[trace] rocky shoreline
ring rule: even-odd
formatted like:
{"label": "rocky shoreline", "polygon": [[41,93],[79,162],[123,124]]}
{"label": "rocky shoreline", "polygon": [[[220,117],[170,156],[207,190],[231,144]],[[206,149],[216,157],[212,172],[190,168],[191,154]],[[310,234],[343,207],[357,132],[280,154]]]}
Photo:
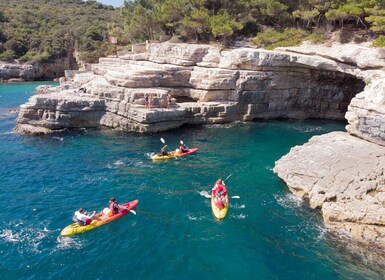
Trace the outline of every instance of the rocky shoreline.
{"label": "rocky shoreline", "polygon": [[[162,43],[148,45],[145,53],[134,53],[118,57],[102,58],[89,72],[76,75],[71,81],[62,82],[59,87],[43,87],[25,104],[20,107],[16,131],[34,134],[54,132],[58,130],[82,127],[98,128],[103,126],[121,130],[151,133],[176,128],[185,124],[205,124],[280,118],[306,119],[311,118],[342,120],[348,119],[347,132],[332,133],[313,138],[303,146],[292,148],[289,154],[277,161],[274,172],[283,179],[294,194],[308,199],[311,207],[321,209],[326,226],[333,231],[368,245],[385,249],[385,197],[384,193],[385,137],[384,107],[385,97],[384,50],[355,45],[335,45],[331,47],[307,45],[270,51],[248,48],[222,50],[212,46]],[[150,104],[145,104],[147,95],[150,99]]]}

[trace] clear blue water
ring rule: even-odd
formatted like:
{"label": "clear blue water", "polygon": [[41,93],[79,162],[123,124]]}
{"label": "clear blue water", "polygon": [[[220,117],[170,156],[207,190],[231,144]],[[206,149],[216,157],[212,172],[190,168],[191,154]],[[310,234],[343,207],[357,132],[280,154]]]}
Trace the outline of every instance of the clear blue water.
{"label": "clear blue water", "polygon": [[[320,213],[307,207],[306,203],[290,194],[286,187],[272,171],[275,161],[288,152],[291,147],[305,143],[311,136],[344,129],[344,123],[317,121],[277,121],[217,126],[187,127],[161,134],[145,135],[107,131],[80,130],[56,135],[32,137],[12,132],[16,116],[7,111],[27,101],[38,83],[0,84],[0,185],[0,279],[133,279],[376,279],[382,279],[384,275],[380,268],[366,263],[345,249],[325,231]],[[83,206],[87,210],[100,210],[107,206],[110,195],[122,202],[139,199],[136,216],[131,214],[104,226],[74,237],[59,237],[60,231],[70,223],[74,211]],[[209,200],[205,196],[217,179],[226,177],[233,174],[226,182],[230,196],[240,196],[230,199],[231,207],[227,217],[220,222],[212,216]],[[160,151],[162,136],[168,145],[175,148],[182,139],[189,147],[199,147],[197,155],[160,162],[152,162],[149,157],[151,152]]]}

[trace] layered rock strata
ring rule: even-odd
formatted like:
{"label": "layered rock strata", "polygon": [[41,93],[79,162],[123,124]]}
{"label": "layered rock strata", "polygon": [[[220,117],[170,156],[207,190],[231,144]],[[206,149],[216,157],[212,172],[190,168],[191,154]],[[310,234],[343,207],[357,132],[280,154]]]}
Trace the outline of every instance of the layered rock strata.
{"label": "layered rock strata", "polygon": [[[337,132],[314,137],[306,144],[292,148],[289,153],[276,162],[274,172],[285,181],[289,189],[295,194],[308,200],[311,207],[321,209],[326,227],[339,234],[351,238],[359,243],[369,245],[372,251],[381,247],[382,253],[385,248],[385,177],[384,173],[385,163],[385,122],[384,118],[385,108],[385,75],[381,69],[385,66],[385,51],[351,45],[346,45],[339,49],[338,55],[332,58],[340,63],[345,61],[354,66],[359,66],[363,68],[355,74],[366,83],[365,89],[354,97],[351,101],[345,116],[348,122],[347,132]],[[309,48],[303,47],[284,49],[297,53],[308,54],[310,48],[312,54],[327,57],[333,57],[333,48],[317,47]]]}
{"label": "layered rock strata", "polygon": [[277,163],[274,170],[287,184],[291,192],[308,200],[311,207],[321,209],[325,225],[330,229],[361,242],[385,248],[385,176],[384,172],[385,166],[385,147],[360,139],[344,132],[335,132],[324,135],[313,137],[308,143],[291,149],[290,153],[281,158]]}
{"label": "layered rock strata", "polygon": [[[91,72],[76,75],[73,81],[62,85],[43,95],[37,94],[21,107],[17,124],[17,130],[27,132],[46,132],[77,127],[96,127],[105,126],[127,131],[146,132],[155,132],[175,128],[185,124],[224,123],[234,121],[251,121],[255,119],[286,118],[304,119],[309,118],[342,119],[352,98],[364,88],[364,82],[355,76],[356,67],[321,57],[314,57],[286,52],[269,51],[247,48],[223,50],[207,45],[168,44],[150,44],[146,53],[125,55],[120,57],[101,58],[99,63],[94,65]],[[145,107],[145,98],[149,99],[150,105]]]}
{"label": "layered rock strata", "polygon": [[65,70],[74,68],[76,64],[70,57],[65,59],[59,59],[53,62],[49,63],[37,63],[33,64],[23,63],[12,63],[0,62],[0,82],[26,81],[45,80],[52,80],[59,77],[63,76]]}

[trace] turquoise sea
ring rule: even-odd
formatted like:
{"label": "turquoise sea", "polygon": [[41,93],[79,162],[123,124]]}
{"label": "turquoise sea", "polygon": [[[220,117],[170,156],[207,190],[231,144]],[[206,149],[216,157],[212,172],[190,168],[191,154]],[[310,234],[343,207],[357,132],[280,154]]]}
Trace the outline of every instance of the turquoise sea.
{"label": "turquoise sea", "polygon": [[[309,208],[305,202],[289,193],[287,188],[273,172],[274,162],[287,153],[291,147],[305,143],[311,136],[344,129],[344,123],[325,121],[279,121],[186,127],[165,133],[146,135],[109,131],[81,130],[52,135],[33,137],[13,133],[16,115],[7,111],[24,103],[40,83],[17,84],[0,84],[0,210],[0,279],[220,279],[383,279],[385,273],[379,265],[369,263],[349,250],[324,228],[320,212]],[[60,230],[72,222],[72,214],[80,207],[90,210],[100,210],[107,206],[110,196],[115,196],[119,202],[140,199],[135,215],[131,214],[94,230],[72,237],[59,237]],[[206,197],[217,178],[225,178],[233,174],[226,182],[230,196],[240,196],[230,199],[231,206],[227,218],[218,222],[211,213],[210,202]],[[165,139],[169,147],[176,148],[182,139],[189,147],[199,147],[197,155],[154,163],[149,157],[151,153],[159,151],[162,145],[160,137]]]}

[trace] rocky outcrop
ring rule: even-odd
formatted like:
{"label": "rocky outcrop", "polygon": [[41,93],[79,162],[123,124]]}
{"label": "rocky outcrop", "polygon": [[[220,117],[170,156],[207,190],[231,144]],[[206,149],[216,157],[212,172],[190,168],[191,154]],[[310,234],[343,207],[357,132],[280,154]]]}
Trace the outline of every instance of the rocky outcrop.
{"label": "rocky outcrop", "polygon": [[293,193],[307,199],[311,207],[321,209],[325,224],[329,228],[342,234],[353,238],[358,241],[385,248],[385,147],[363,140],[343,132],[335,132],[324,135],[313,137],[310,141],[302,146],[292,148],[290,152],[279,160],[274,169],[285,182]]}
{"label": "rocky outcrop", "polygon": [[29,64],[24,64],[8,63],[0,62],[0,81],[18,80],[21,81],[30,81],[34,79],[34,70],[33,65]]}
{"label": "rocky outcrop", "polygon": [[[321,57],[315,57],[280,51],[270,51],[247,48],[223,50],[207,45],[196,45],[163,43],[149,45],[147,54],[127,54],[120,57],[101,58],[98,64],[94,65],[91,72],[76,75],[73,81],[56,88],[56,92],[42,97],[35,95],[21,108],[17,124],[17,130],[27,131],[25,124],[42,127],[51,131],[58,129],[79,127],[66,119],[88,118],[93,117],[89,122],[81,122],[89,127],[106,126],[127,131],[154,132],[178,127],[185,124],[223,123],[234,121],[251,121],[255,119],[286,118],[306,119],[311,118],[342,119],[352,98],[364,88],[364,82],[355,76],[356,67]],[[98,110],[95,114],[89,114],[90,106],[81,111],[76,103],[81,100],[81,104],[91,103],[98,98],[104,105],[104,114]],[[65,112],[60,105],[66,98],[66,103],[74,105],[74,110],[67,106]],[[145,95],[151,100],[149,108],[144,107]],[[46,107],[44,99],[57,106]],[[80,117],[82,111],[84,116]]]}
{"label": "rocky outcrop", "polygon": [[19,81],[49,80],[52,80],[59,77],[64,76],[64,71],[68,69],[72,69],[74,66],[74,61],[67,59],[61,59],[55,61],[51,63],[34,63],[36,64],[12,63],[0,62],[0,82]]}
{"label": "rocky outcrop", "polygon": [[[325,224],[330,229],[338,234],[349,237],[361,244],[369,245],[372,253],[377,249],[385,250],[385,177],[384,173],[385,163],[385,135],[384,102],[385,96],[384,73],[381,69],[385,66],[384,57],[384,50],[375,50],[354,45],[346,45],[346,49],[341,49],[336,53],[335,48],[329,48],[317,46],[311,49],[311,54],[331,58],[338,63],[345,62],[352,66],[363,67],[354,74],[364,81],[366,85],[363,91],[356,95],[351,101],[345,116],[348,122],[347,132],[337,132],[314,137],[306,144],[292,148],[289,153],[276,162],[274,172],[285,181],[290,190],[295,194],[308,200],[311,207],[321,209]],[[310,52],[307,46],[292,48],[285,48],[284,50],[304,54]]]}

